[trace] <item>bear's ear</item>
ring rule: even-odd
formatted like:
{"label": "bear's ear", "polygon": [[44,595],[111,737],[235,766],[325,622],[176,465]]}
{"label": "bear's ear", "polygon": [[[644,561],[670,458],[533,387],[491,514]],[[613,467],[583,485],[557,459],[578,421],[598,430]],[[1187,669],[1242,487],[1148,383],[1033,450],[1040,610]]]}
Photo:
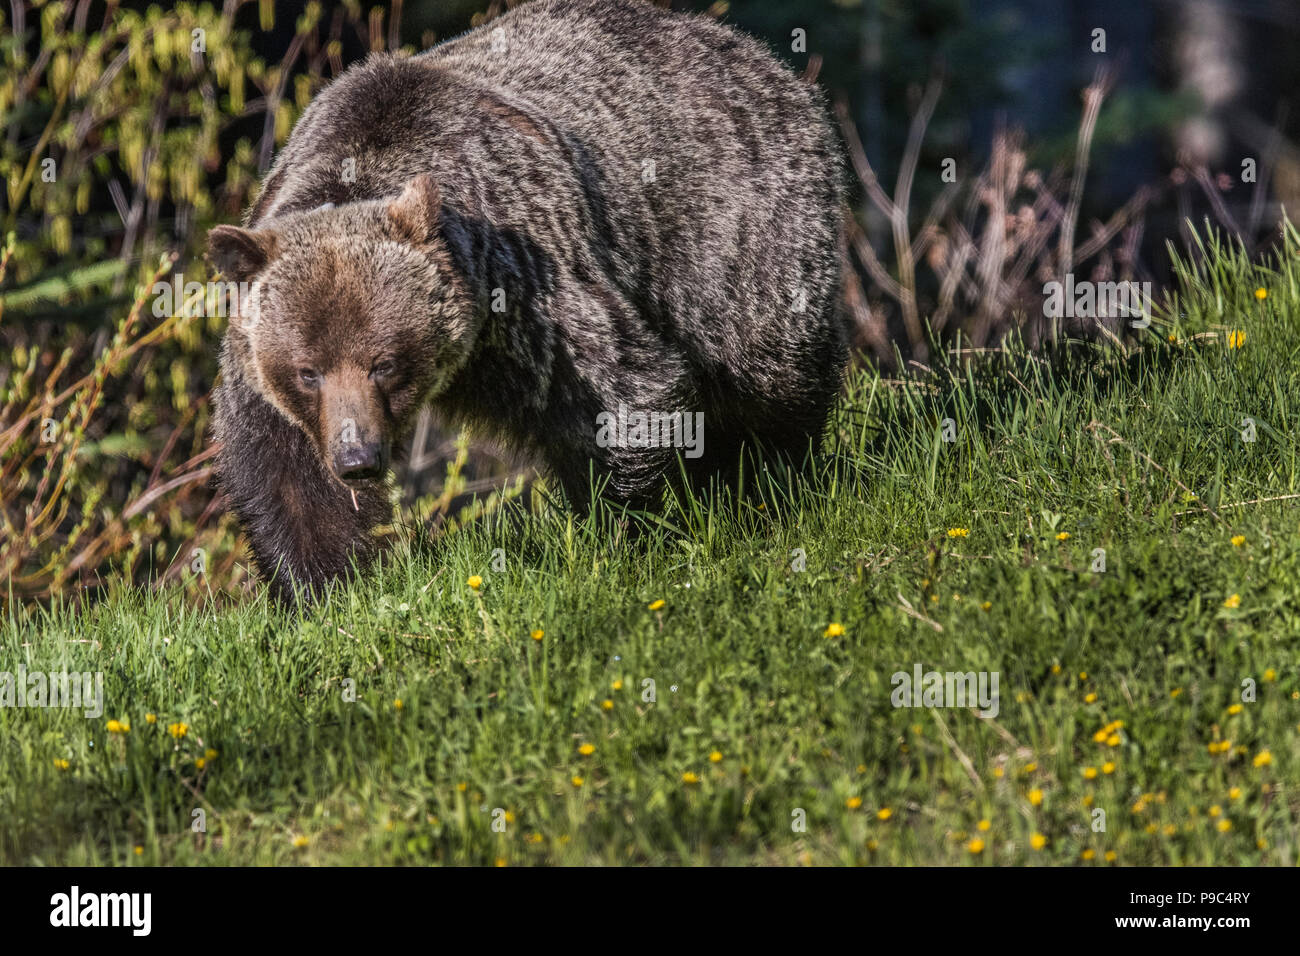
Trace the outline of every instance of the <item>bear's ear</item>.
{"label": "bear's ear", "polygon": [[216,226],[209,234],[207,258],[209,263],[228,279],[239,282],[249,280],[266,266],[277,252],[277,235],[269,230],[248,230],[226,225]]}
{"label": "bear's ear", "polygon": [[387,208],[387,215],[390,221],[403,236],[417,243],[425,242],[432,236],[438,227],[441,203],[439,190],[432,176],[426,173],[417,176],[406,184],[400,196],[390,202]]}

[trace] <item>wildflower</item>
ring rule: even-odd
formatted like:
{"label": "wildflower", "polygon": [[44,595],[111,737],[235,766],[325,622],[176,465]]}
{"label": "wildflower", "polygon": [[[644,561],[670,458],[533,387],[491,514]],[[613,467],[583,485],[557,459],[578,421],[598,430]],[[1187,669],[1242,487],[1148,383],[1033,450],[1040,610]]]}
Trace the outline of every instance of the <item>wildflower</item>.
{"label": "wildflower", "polygon": [[1217,829],[1221,832],[1229,832],[1232,828],[1232,823],[1230,819],[1225,818],[1216,823]]}
{"label": "wildflower", "polygon": [[1235,609],[1239,607],[1241,602],[1240,594],[1232,593],[1223,603],[1223,607],[1230,609]]}
{"label": "wildflower", "polygon": [[1239,703],[1231,705],[1227,710],[1228,715],[1235,715],[1240,713],[1243,709],[1243,705]]}
{"label": "wildflower", "polygon": [[1116,852],[1112,850],[1113,851],[1107,851],[1104,855],[1104,859],[1108,862],[1113,862],[1116,860],[1117,856]]}
{"label": "wildflower", "polygon": [[169,725],[167,729],[170,735],[177,739],[185,737],[189,729],[188,725],[182,722],[177,722]]}
{"label": "wildflower", "polygon": [[1089,766],[1083,769],[1082,774],[1085,779],[1091,780],[1096,778],[1098,774],[1097,768]]}
{"label": "wildflower", "polygon": [[403,704],[402,699],[399,698],[394,700],[393,705],[395,709],[399,711],[403,709]]}
{"label": "wildflower", "polygon": [[196,758],[195,763],[196,769],[201,770],[206,766],[206,761],[204,757]]}
{"label": "wildflower", "polygon": [[300,835],[293,838],[292,845],[296,848],[303,848],[309,845],[309,838],[304,835]]}
{"label": "wildflower", "polygon": [[967,537],[970,529],[961,527],[954,527],[947,530],[947,536],[950,538]]}
{"label": "wildflower", "polygon": [[823,636],[826,638],[835,638],[844,635],[844,627],[838,622],[831,622],[826,628]]}
{"label": "wildflower", "polygon": [[1079,680],[1084,681],[1088,680],[1088,675],[1086,671],[1081,671],[1079,674]]}
{"label": "wildflower", "polygon": [[879,810],[876,815],[879,820],[886,821],[892,816],[892,809],[885,807]]}
{"label": "wildflower", "polygon": [[969,852],[974,855],[981,854],[985,847],[985,844],[983,840],[977,838],[970,841],[967,846]]}
{"label": "wildflower", "polygon": [[1253,762],[1254,767],[1261,768],[1271,765],[1272,761],[1271,753],[1267,750],[1263,750],[1254,757]]}
{"label": "wildflower", "polygon": [[151,713],[147,713],[145,716],[146,723],[152,725],[157,722],[157,718],[155,714]]}
{"label": "wildflower", "polygon": [[595,752],[595,746],[589,743],[584,743],[578,747],[578,753],[584,756],[589,756]]}
{"label": "wildflower", "polygon": [[1047,839],[1042,833],[1034,833],[1030,839],[1030,845],[1033,850],[1040,851],[1046,846]]}
{"label": "wildflower", "polygon": [[109,733],[117,733],[124,734],[130,732],[130,726],[128,721],[108,720],[106,728]]}
{"label": "wildflower", "polygon": [[66,770],[70,768],[70,763],[67,759],[55,758],[53,762],[56,768],[62,770]]}
{"label": "wildflower", "polygon": [[1243,348],[1246,338],[1246,333],[1242,330],[1235,330],[1229,333],[1227,340],[1227,347],[1230,349],[1238,349]]}
{"label": "wildflower", "polygon": [[571,783],[574,788],[581,788],[585,782],[583,777],[575,775],[571,779]]}
{"label": "wildflower", "polygon": [[980,606],[982,611],[988,611],[992,608],[992,604],[989,600],[984,602],[982,602]]}
{"label": "wildflower", "polygon": [[715,750],[710,753],[709,758],[710,762],[715,764],[721,762],[723,759],[723,755],[719,750]]}
{"label": "wildflower", "polygon": [[1029,774],[1034,772],[1037,768],[1036,763],[1032,762],[1027,764],[1022,768],[1024,773]]}
{"label": "wildflower", "polygon": [[611,685],[612,690],[616,691],[620,691],[623,687],[623,680],[615,680]]}
{"label": "wildflower", "polygon": [[468,784],[462,781],[457,783],[457,791],[462,793],[466,792],[468,788]]}
{"label": "wildflower", "polygon": [[1088,861],[1092,860],[1095,856],[1095,851],[1090,848],[1082,851],[1081,856],[1082,860]]}
{"label": "wildflower", "polygon": [[1070,532],[1061,531],[1056,536],[1056,540],[1064,542],[1070,538]]}
{"label": "wildflower", "polygon": [[544,631],[541,629],[536,629],[531,632],[531,637],[533,641],[539,642],[543,639],[544,635]]}
{"label": "wildflower", "polygon": [[1236,787],[1232,787],[1228,792],[1228,796],[1230,800],[1236,800],[1240,798],[1241,794],[1240,788]]}
{"label": "wildflower", "polygon": [[1103,773],[1109,775],[1114,773],[1116,769],[1116,764],[1109,761],[1104,763],[1101,769]]}
{"label": "wildflower", "polygon": [[483,582],[482,576],[477,575],[471,575],[467,580],[467,584],[472,590],[477,591],[481,589]]}
{"label": "wildflower", "polygon": [[1220,815],[1222,811],[1220,806],[1216,805],[1212,805],[1208,810],[1208,815],[1212,818],[1216,818]]}
{"label": "wildflower", "polygon": [[1232,537],[1230,540],[1232,546],[1238,548],[1242,547],[1246,542],[1245,536],[1239,534]]}
{"label": "wildflower", "polygon": [[666,601],[662,599],[658,599],[648,605],[648,610],[653,611],[657,611],[661,609],[666,605]]}
{"label": "wildflower", "polygon": [[1029,792],[1028,797],[1031,804],[1036,807],[1041,805],[1043,798],[1043,790],[1036,788]]}
{"label": "wildflower", "polygon": [[508,862],[506,858],[502,857],[497,857],[495,860],[495,866],[498,868],[503,868],[507,866]]}
{"label": "wildflower", "polygon": [[602,710],[608,711],[612,710],[614,706],[614,702],[610,699],[606,699],[601,702],[601,706]]}
{"label": "wildflower", "polygon": [[862,804],[862,798],[857,796],[847,798],[846,803],[847,810],[857,810]]}
{"label": "wildflower", "polygon": [[1175,698],[1179,696],[1182,692],[1182,688],[1174,688],[1170,693],[1171,698]]}
{"label": "wildflower", "polygon": [[689,771],[682,774],[682,782],[687,785],[694,785],[699,783],[699,777],[694,773]]}
{"label": "wildflower", "polygon": [[1263,677],[1264,682],[1274,682],[1277,678],[1277,674],[1275,670],[1271,668],[1265,670]]}
{"label": "wildflower", "polygon": [[1091,704],[1096,702],[1099,696],[1094,692],[1090,692],[1092,693],[1087,694],[1084,699],[1085,703]]}
{"label": "wildflower", "polygon": [[977,829],[983,832],[989,831],[991,827],[991,821],[987,819],[982,819],[977,824]]}
{"label": "wildflower", "polygon": [[1261,287],[1254,290],[1254,295],[1257,300],[1262,301],[1267,298],[1268,294],[1267,289]]}
{"label": "wildflower", "polygon": [[1059,675],[1062,670],[1061,665],[1057,664],[1054,664],[1051,669],[1051,673],[1054,675]]}
{"label": "wildflower", "polygon": [[134,848],[134,854],[138,856],[143,855],[144,849],[142,845],[136,845]]}
{"label": "wildflower", "polygon": [[1116,747],[1120,745],[1121,739],[1118,734],[1111,734],[1106,740],[1107,746]]}

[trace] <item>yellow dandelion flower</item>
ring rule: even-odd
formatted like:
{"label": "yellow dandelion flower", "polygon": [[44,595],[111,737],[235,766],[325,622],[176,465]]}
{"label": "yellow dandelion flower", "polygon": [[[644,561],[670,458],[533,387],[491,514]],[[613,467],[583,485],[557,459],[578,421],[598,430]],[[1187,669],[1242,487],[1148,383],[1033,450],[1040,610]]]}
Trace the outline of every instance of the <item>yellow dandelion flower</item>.
{"label": "yellow dandelion flower", "polygon": [[155,714],[151,713],[147,713],[145,716],[146,723],[152,725],[157,722],[157,718]]}
{"label": "yellow dandelion flower", "polygon": [[867,840],[865,845],[867,850],[871,852],[874,852],[878,850],[878,845],[877,841],[873,839]]}
{"label": "yellow dandelion flower", "polygon": [[1091,780],[1096,778],[1098,774],[1097,768],[1089,766],[1082,769],[1082,774],[1085,779]]}
{"label": "yellow dandelion flower", "polygon": [[200,757],[195,759],[195,765],[197,769],[202,770],[206,765],[206,761],[204,757]]}
{"label": "yellow dandelion flower", "polygon": [[985,611],[989,611],[993,604],[989,601],[983,601],[980,606],[981,610]]}
{"label": "yellow dandelion flower", "polygon": [[719,750],[714,750],[709,755],[710,762],[717,764],[723,760],[723,755]]}
{"label": "yellow dandelion flower", "polygon": [[1033,850],[1040,851],[1047,845],[1047,839],[1042,833],[1034,833],[1030,839],[1030,845]]}
{"label": "yellow dandelion flower", "polygon": [[1095,851],[1090,848],[1082,851],[1081,856],[1082,860],[1088,861],[1092,860],[1095,856]]}
{"label": "yellow dandelion flower", "polygon": [[876,815],[879,820],[886,821],[892,816],[892,810],[887,807],[879,809]]}
{"label": "yellow dandelion flower", "polygon": [[1255,290],[1254,295],[1256,299],[1262,301],[1267,298],[1268,292],[1266,288],[1260,287]]}
{"label": "yellow dandelion flower", "polygon": [[1257,840],[1257,849],[1263,851],[1268,849],[1268,842],[1261,838]]}
{"label": "yellow dandelion flower", "polygon": [[543,842],[543,837],[541,833],[535,831],[526,837],[527,842],[535,844],[539,844]]}
{"label": "yellow dandelion flower", "polygon": [[1182,688],[1174,688],[1170,693],[1171,698],[1175,698],[1179,696],[1182,692]]}
{"label": "yellow dandelion flower", "polygon": [[1027,764],[1022,768],[1024,773],[1029,774],[1034,772],[1037,768],[1036,763],[1032,762]]}
{"label": "yellow dandelion flower", "polygon": [[1094,703],[1098,700],[1098,696],[1096,692],[1091,692],[1084,697],[1084,702],[1090,704]]}
{"label": "yellow dandelion flower", "polygon": [[993,776],[998,779],[1001,779],[1004,775],[1004,769],[1001,767],[996,767],[993,771]]}
{"label": "yellow dandelion flower", "polygon": [[823,637],[828,638],[834,638],[842,636],[845,632],[841,623],[833,622],[826,627]]}
{"label": "yellow dandelion flower", "polygon": [[1149,835],[1153,835],[1157,833],[1159,829],[1158,825],[1153,822],[1147,825],[1143,831]]}
{"label": "yellow dandelion flower", "polygon": [[1114,773],[1116,769],[1116,764],[1109,761],[1104,763],[1101,769],[1103,773],[1109,775]]}
{"label": "yellow dandelion flower", "polygon": [[595,745],[588,743],[583,743],[578,748],[578,753],[584,756],[589,756],[595,752]]}
{"label": "yellow dandelion flower", "polygon": [[1058,675],[1061,673],[1062,669],[1061,665],[1057,664],[1054,664],[1051,669],[1051,673],[1054,675]]}
{"label": "yellow dandelion flower", "polygon": [[503,868],[507,867],[508,863],[507,859],[504,857],[497,857],[495,860],[495,866],[498,868]]}
{"label": "yellow dandelion flower", "polygon": [[1212,805],[1208,810],[1208,815],[1212,818],[1216,818],[1221,815],[1221,807],[1217,805]]}
{"label": "yellow dandelion flower", "polygon": [[1241,601],[1240,594],[1232,593],[1223,603],[1223,608],[1234,609],[1239,608]]}
{"label": "yellow dandelion flower", "polygon": [[1116,852],[1112,850],[1113,851],[1107,851],[1104,855],[1104,859],[1108,862],[1114,862],[1117,858]]}
{"label": "yellow dandelion flower", "polygon": [[1121,739],[1118,734],[1111,734],[1106,740],[1107,747],[1116,747],[1120,745]]}
{"label": "yellow dandelion flower", "polygon": [[211,748],[205,749],[204,758],[210,761],[213,760],[219,756],[219,754],[217,750]]}
{"label": "yellow dandelion flower", "polygon": [[1234,801],[1240,798],[1242,792],[1239,787],[1232,787],[1228,792],[1229,799]]}
{"label": "yellow dandelion flower", "polygon": [[540,642],[544,637],[544,630],[540,629],[536,629],[531,632],[531,637],[533,641]]}
{"label": "yellow dandelion flower", "polygon": [[292,845],[296,848],[303,848],[309,845],[309,838],[304,835],[300,835],[293,838]]}
{"label": "yellow dandelion flower", "polygon": [[666,601],[662,599],[658,599],[648,605],[648,610],[653,611],[657,611],[661,609],[666,605]]}
{"label": "yellow dandelion flower", "polygon": [[862,804],[862,797],[854,796],[846,799],[846,807],[850,810],[857,810]]}
{"label": "yellow dandelion flower", "polygon": [[403,703],[402,699],[398,698],[393,701],[394,709],[399,710],[403,710]]}
{"label": "yellow dandelion flower", "polygon": [[1263,677],[1264,682],[1275,682],[1277,678],[1277,673],[1274,669],[1270,668],[1265,670]]}
{"label": "yellow dandelion flower", "polygon": [[1246,334],[1244,330],[1235,330],[1230,332],[1227,338],[1227,347],[1230,349],[1238,349],[1243,348],[1246,338]]}
{"label": "yellow dandelion flower", "polygon": [[991,821],[987,819],[983,819],[977,822],[977,829],[982,832],[988,832],[991,828]]}
{"label": "yellow dandelion flower", "polygon": [[1228,706],[1227,713],[1230,715],[1238,715],[1243,709],[1243,705],[1239,703]]}
{"label": "yellow dandelion flower", "polygon": [[583,777],[575,775],[571,779],[571,783],[574,788],[581,788],[585,782]]}
{"label": "yellow dandelion flower", "polygon": [[1106,728],[1102,728],[1094,733],[1093,738],[1094,742],[1102,743],[1107,739],[1109,732]]}
{"label": "yellow dandelion flower", "polygon": [[688,771],[682,774],[682,782],[687,785],[694,785],[699,783],[699,777],[693,772]]}
{"label": "yellow dandelion flower", "polygon": [[1216,824],[1217,829],[1221,832],[1229,832],[1232,828],[1232,824],[1231,820],[1225,818]]}
{"label": "yellow dandelion flower", "polygon": [[55,758],[53,762],[56,768],[62,770],[66,770],[70,768],[70,763],[67,759]]}
{"label": "yellow dandelion flower", "polygon": [[106,730],[110,733],[124,734],[130,731],[130,726],[128,721],[108,720],[106,726]]}
{"label": "yellow dandelion flower", "polygon": [[1064,541],[1068,540],[1071,536],[1069,532],[1061,531],[1056,536],[1056,540],[1060,541]]}
{"label": "yellow dandelion flower", "polygon": [[467,782],[457,782],[457,791],[463,793],[467,791],[468,787]]}
{"label": "yellow dandelion flower", "polygon": [[1267,750],[1263,750],[1253,758],[1253,765],[1257,768],[1262,768],[1271,765],[1272,761],[1271,753]]}
{"label": "yellow dandelion flower", "polygon": [[467,584],[472,590],[477,591],[481,589],[483,582],[482,576],[477,575],[471,575],[467,580]]}
{"label": "yellow dandelion flower", "polygon": [[143,855],[144,849],[143,845],[136,845],[133,850],[134,854],[138,856]]}
{"label": "yellow dandelion flower", "polygon": [[[1087,807],[1091,807],[1094,802],[1094,796],[1090,794],[1085,796],[1082,800],[1083,806]],[[1094,773],[1095,776],[1095,770]]]}
{"label": "yellow dandelion flower", "polygon": [[614,702],[610,699],[606,699],[601,702],[601,706],[602,710],[608,711],[612,710],[614,706]]}
{"label": "yellow dandelion flower", "polygon": [[1028,797],[1031,804],[1036,807],[1041,805],[1044,795],[1042,789],[1036,788],[1029,792]]}
{"label": "yellow dandelion flower", "polygon": [[1161,829],[1164,836],[1172,836],[1176,834],[1177,830],[1176,826],[1172,824],[1167,824]]}
{"label": "yellow dandelion flower", "polygon": [[985,848],[985,843],[982,839],[976,838],[970,841],[967,846],[968,851],[974,855],[980,854]]}
{"label": "yellow dandelion flower", "polygon": [[961,527],[954,527],[947,530],[947,536],[950,538],[967,537],[970,529]]}
{"label": "yellow dandelion flower", "polygon": [[623,687],[623,680],[615,680],[611,685],[612,690],[616,691],[620,691]]}
{"label": "yellow dandelion flower", "polygon": [[187,735],[189,727],[186,723],[180,722],[176,722],[169,725],[167,729],[170,735],[177,739],[183,738]]}
{"label": "yellow dandelion flower", "polygon": [[1238,548],[1242,547],[1246,543],[1246,539],[1244,535],[1239,534],[1232,537],[1230,540],[1231,546]]}
{"label": "yellow dandelion flower", "polygon": [[1079,680],[1084,681],[1088,680],[1088,673],[1085,671],[1081,671],[1079,674]]}

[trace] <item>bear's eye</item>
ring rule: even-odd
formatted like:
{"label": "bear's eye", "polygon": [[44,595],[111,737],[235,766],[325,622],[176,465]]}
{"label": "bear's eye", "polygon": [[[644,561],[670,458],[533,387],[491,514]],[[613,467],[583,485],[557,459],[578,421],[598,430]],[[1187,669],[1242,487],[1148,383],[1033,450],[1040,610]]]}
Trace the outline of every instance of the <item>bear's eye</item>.
{"label": "bear's eye", "polygon": [[318,373],[314,369],[302,368],[299,372],[300,381],[304,387],[310,390],[314,390],[319,387],[320,378]]}
{"label": "bear's eye", "polygon": [[380,360],[374,364],[370,373],[372,378],[382,378],[392,375],[395,370],[395,366],[393,362],[389,360]]}

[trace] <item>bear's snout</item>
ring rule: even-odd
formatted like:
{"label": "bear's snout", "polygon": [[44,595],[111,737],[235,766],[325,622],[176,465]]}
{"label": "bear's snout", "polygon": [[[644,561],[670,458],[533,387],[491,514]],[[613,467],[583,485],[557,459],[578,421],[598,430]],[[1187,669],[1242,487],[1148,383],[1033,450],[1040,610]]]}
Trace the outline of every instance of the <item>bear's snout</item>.
{"label": "bear's snout", "polygon": [[358,442],[341,445],[334,456],[334,469],[337,476],[344,481],[354,481],[371,479],[382,477],[386,464],[380,442]]}

